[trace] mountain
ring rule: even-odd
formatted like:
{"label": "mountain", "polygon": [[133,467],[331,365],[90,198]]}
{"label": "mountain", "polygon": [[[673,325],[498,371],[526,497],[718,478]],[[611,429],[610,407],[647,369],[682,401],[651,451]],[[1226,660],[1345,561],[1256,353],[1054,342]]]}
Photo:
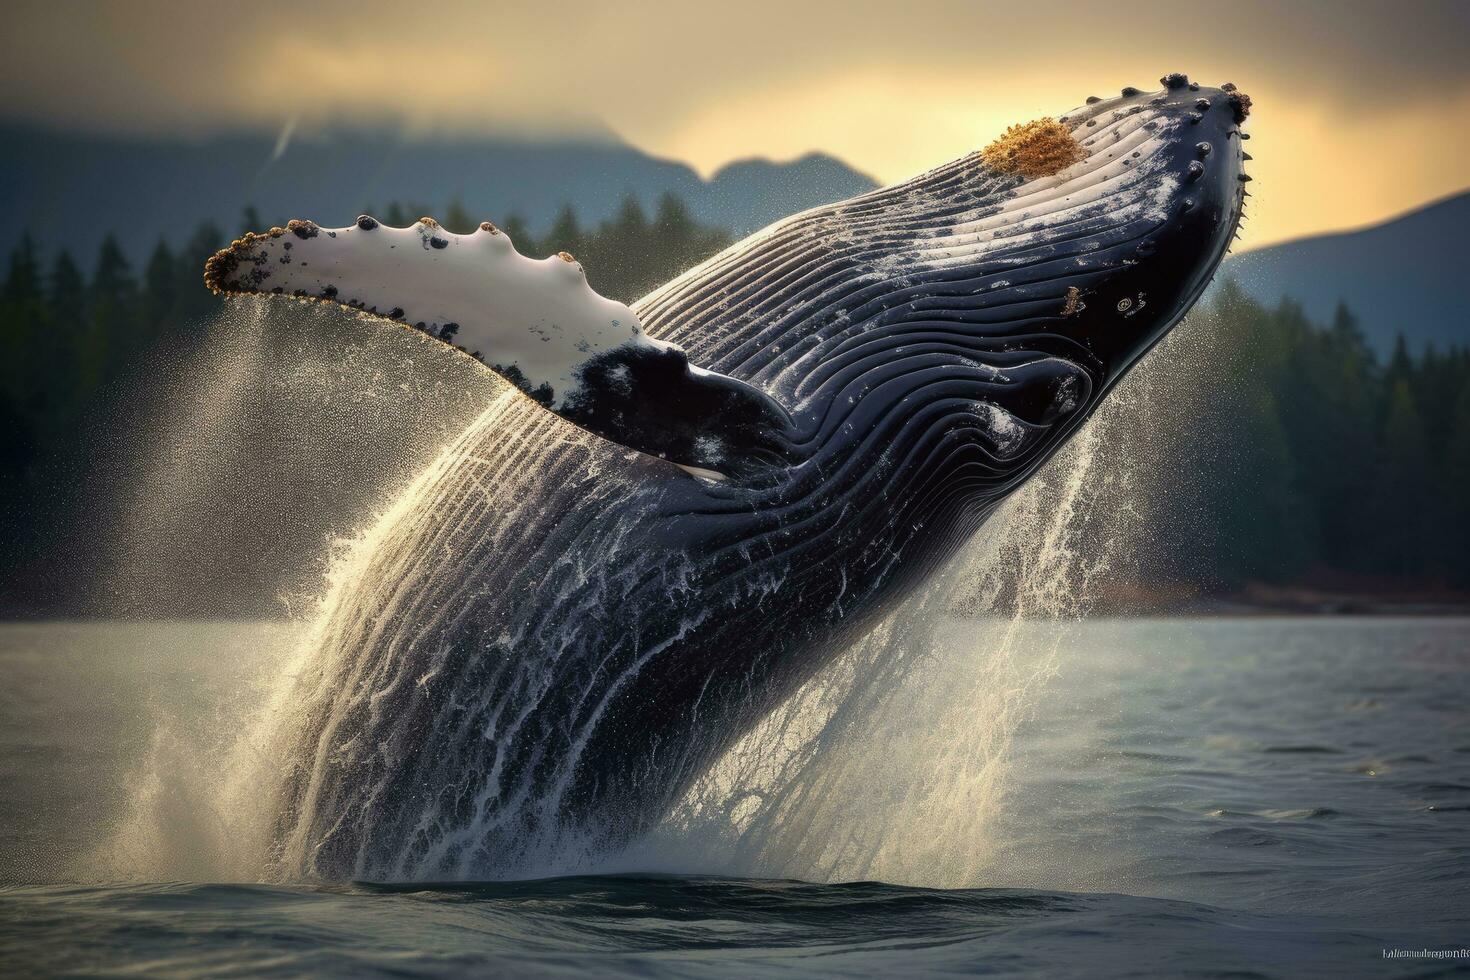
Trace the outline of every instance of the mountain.
{"label": "mountain", "polygon": [[513,136],[413,137],[391,130],[339,130],[280,139],[265,133],[222,134],[194,140],[82,135],[11,125],[0,127],[0,254],[7,253],[26,229],[44,246],[70,247],[86,268],[104,235],[112,231],[138,262],[159,238],[178,246],[201,221],[210,220],[231,236],[242,230],[242,208],[253,206],[267,225],[305,216],[328,225],[346,225],[366,209],[382,210],[392,201],[442,214],[452,201],[461,204],[473,219],[503,223],[513,213],[529,220],[532,232],[544,232],[564,204],[572,204],[584,226],[610,217],[629,192],[651,210],[660,194],[670,190],[685,199],[696,219],[743,235],[790,213],[872,189],[877,182],[832,157],[814,153],[785,164],[753,159],[728,165],[707,180],[683,163],[660,159],[607,135],[537,140]]}
{"label": "mountain", "polygon": [[1470,318],[1459,282],[1470,259],[1470,195],[1468,191],[1442,200],[1379,225],[1357,231],[1313,237],[1262,248],[1228,258],[1220,278],[1234,277],[1251,296],[1272,306],[1287,295],[1302,303],[1308,316],[1318,322],[1330,322],[1338,302],[1344,302],[1356,314],[1368,339],[1379,352],[1389,352],[1399,331],[1416,351],[1433,342],[1437,347],[1470,345]]}
{"label": "mountain", "polygon": [[[29,229],[43,247],[66,246],[88,270],[103,235],[116,233],[137,268],[159,238],[180,246],[199,223],[209,219],[231,236],[242,230],[242,208],[253,205],[265,225],[305,216],[330,225],[345,225],[365,210],[381,212],[392,201],[440,215],[455,201],[473,218],[504,222],[514,213],[528,220],[533,233],[544,233],[563,204],[572,204],[584,226],[610,217],[630,192],[650,209],[665,190],[682,196],[698,220],[743,235],[790,213],[872,189],[876,181],[832,157],[815,153],[783,164],[755,158],[731,163],[705,179],[685,164],[652,156],[609,135],[533,139],[513,136],[410,136],[396,130],[348,129],[302,134],[286,141],[267,133],[220,134],[193,140],[68,134],[34,127],[0,125],[0,257]],[[1286,295],[1301,302],[1312,319],[1327,323],[1341,300],[1356,313],[1375,348],[1387,352],[1401,330],[1412,346],[1470,344],[1470,326],[1457,283],[1470,250],[1470,194],[1466,192],[1368,229],[1303,239],[1231,256],[1223,269],[1257,299],[1273,305]]]}

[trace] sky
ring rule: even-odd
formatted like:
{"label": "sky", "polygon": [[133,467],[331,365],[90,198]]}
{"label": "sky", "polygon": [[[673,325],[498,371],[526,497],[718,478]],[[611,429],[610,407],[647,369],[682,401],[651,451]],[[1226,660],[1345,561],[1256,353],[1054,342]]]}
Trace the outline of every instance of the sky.
{"label": "sky", "polygon": [[1206,85],[1232,81],[1255,100],[1250,122],[1254,203],[1245,232],[1245,247],[1376,222],[1470,186],[1470,1],[1232,0],[1228,3],[1027,2],[703,2],[699,0],[386,3],[376,0],[304,3],[134,0],[110,3],[7,0],[0,13],[0,118],[75,130],[187,136],[244,127],[288,134],[331,123],[397,124],[413,131],[512,131],[532,134],[611,133],[651,153],[688,162],[705,175],[735,159],[827,152],[887,183],[984,146],[1008,124],[1067,112],[1089,95],[1109,96],[1127,84],[1150,88],[1163,73],[1182,70]]}

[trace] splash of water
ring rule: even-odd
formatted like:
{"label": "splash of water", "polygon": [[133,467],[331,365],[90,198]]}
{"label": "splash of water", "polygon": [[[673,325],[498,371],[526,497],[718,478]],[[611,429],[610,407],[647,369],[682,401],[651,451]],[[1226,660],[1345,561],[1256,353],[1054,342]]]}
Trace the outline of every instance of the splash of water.
{"label": "splash of water", "polygon": [[103,591],[118,598],[99,612],[211,616],[222,604],[230,615],[240,615],[241,592],[251,595],[262,614],[299,616],[318,602],[326,566],[323,543],[367,524],[391,492],[403,486],[505,386],[488,373],[463,370],[432,344],[377,321],[366,321],[329,307],[286,308],[253,297],[229,301],[222,315],[202,324],[163,367],[160,380],[143,385],[135,423],[111,430],[109,458],[100,461],[99,508],[116,514],[98,523],[107,577]]}
{"label": "splash of water", "polygon": [[608,867],[674,869],[824,881],[871,879],[926,886],[959,887],[986,883],[993,849],[990,830],[1005,797],[1011,738],[1053,671],[1070,623],[1084,611],[1089,581],[1106,569],[1107,552],[1081,548],[1077,542],[1108,504],[1107,495],[1094,492],[1107,415],[1079,434],[1073,443],[987,524],[985,531],[930,584],[729,750],[648,841],[609,862]]}
{"label": "splash of water", "polygon": [[[648,838],[615,855],[562,845],[526,873],[557,873],[616,868],[660,868],[828,880],[864,878],[949,887],[991,881],[992,824],[1005,799],[1011,738],[1055,666],[1067,623],[1084,612],[1092,584],[1131,535],[1138,515],[1129,508],[1131,457],[1109,455],[1108,444],[1126,440],[1145,390],[1137,379],[1126,384],[1057,457],[990,520],[981,536],[936,579],[728,750]],[[285,780],[298,776],[305,740],[315,738],[305,708],[329,701],[355,648],[331,638],[343,618],[359,615],[357,585],[410,523],[427,521],[422,499],[470,461],[487,428],[506,440],[508,401],[492,407],[395,497],[366,532],[339,551],[318,613],[291,655],[269,663],[264,690],[228,748],[191,746],[163,729],[117,858],[148,877],[292,878],[310,863],[301,821],[281,810]],[[482,508],[503,526],[514,505],[487,497]],[[180,863],[181,824],[190,823],[190,861]],[[596,454],[580,462],[596,480]]]}
{"label": "splash of water", "polygon": [[257,652],[250,685],[214,707],[207,726],[185,726],[169,715],[160,717],[142,771],[133,778],[133,803],[113,838],[81,866],[105,869],[116,877],[152,880],[179,878],[198,880],[282,880],[297,877],[292,870],[305,862],[289,840],[281,841],[279,803],[285,778],[299,761],[303,719],[303,695],[331,680],[321,652],[331,648],[329,636],[344,599],[368,571],[390,537],[415,510],[427,487],[442,479],[458,456],[452,447],[442,452],[412,482],[390,497],[391,502],[358,537],[335,541],[323,596],[287,645]]}

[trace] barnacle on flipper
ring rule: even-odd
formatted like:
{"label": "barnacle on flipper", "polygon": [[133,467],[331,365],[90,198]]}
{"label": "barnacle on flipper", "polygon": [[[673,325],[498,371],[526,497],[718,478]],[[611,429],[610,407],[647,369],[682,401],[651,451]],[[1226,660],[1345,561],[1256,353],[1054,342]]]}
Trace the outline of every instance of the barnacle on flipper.
{"label": "barnacle on flipper", "polygon": [[980,151],[983,161],[999,174],[1017,174],[1028,179],[1053,175],[1064,168],[1085,158],[1086,151],[1063,123],[1047,116],[1027,123],[1012,125],[998,138]]}

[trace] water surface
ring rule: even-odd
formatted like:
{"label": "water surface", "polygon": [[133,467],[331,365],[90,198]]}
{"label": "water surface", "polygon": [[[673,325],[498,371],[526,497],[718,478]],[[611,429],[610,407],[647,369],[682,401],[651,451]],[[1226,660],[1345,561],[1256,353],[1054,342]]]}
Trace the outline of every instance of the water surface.
{"label": "water surface", "polygon": [[[220,857],[202,852],[213,801],[183,794],[170,769],[213,758],[206,743],[231,737],[296,635],[280,624],[14,624],[0,631],[0,894],[0,968],[9,974],[283,975],[560,974],[576,971],[645,976],[992,973],[1057,975],[1434,975],[1456,969],[1456,960],[1383,959],[1383,950],[1470,947],[1470,622],[1456,620],[1234,619],[1091,622],[1068,631],[1054,660],[1057,670],[1015,732],[1005,790],[986,825],[987,857],[965,889],[753,878],[737,855],[668,851],[658,874],[592,874],[529,882],[368,884],[216,883]],[[948,622],[933,670],[958,672],[985,664],[972,622]],[[141,797],[166,816],[144,844],[118,833]],[[134,846],[164,851],[168,880],[140,879]]]}

